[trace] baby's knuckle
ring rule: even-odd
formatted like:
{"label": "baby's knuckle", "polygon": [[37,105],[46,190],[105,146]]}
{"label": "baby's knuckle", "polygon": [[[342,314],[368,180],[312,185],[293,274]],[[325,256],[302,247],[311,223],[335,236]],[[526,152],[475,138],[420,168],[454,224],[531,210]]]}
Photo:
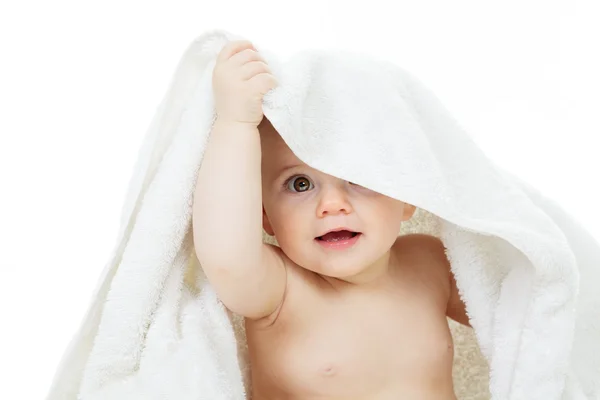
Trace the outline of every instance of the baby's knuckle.
{"label": "baby's knuckle", "polygon": [[255,76],[254,85],[256,91],[262,95],[263,95],[271,88],[272,82],[271,78],[270,77],[271,75],[267,73],[261,73]]}

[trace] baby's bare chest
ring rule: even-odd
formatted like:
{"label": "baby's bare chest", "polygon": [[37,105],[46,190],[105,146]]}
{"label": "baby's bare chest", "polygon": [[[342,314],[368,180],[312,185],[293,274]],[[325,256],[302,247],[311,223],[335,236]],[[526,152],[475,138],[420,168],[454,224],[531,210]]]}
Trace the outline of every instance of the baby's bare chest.
{"label": "baby's bare chest", "polygon": [[255,373],[271,375],[259,377],[258,381],[266,380],[266,385],[276,384],[295,393],[303,392],[307,395],[342,396],[346,394],[355,396],[362,392],[369,393],[391,385],[430,380],[434,386],[437,380],[445,381],[451,369],[453,350],[452,341],[444,311],[436,300],[422,296],[382,293],[375,295],[363,294],[338,298],[332,297],[308,296],[303,306],[296,309],[294,313],[282,314],[276,324],[268,330],[248,330],[248,341]]}

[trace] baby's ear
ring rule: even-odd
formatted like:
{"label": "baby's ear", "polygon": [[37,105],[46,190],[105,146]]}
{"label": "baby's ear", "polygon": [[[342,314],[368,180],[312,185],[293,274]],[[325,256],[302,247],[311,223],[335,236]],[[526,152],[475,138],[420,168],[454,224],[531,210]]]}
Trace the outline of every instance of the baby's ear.
{"label": "baby's ear", "polygon": [[404,205],[403,220],[407,221],[413,217],[416,211],[416,206],[413,205],[408,203],[405,203]]}
{"label": "baby's ear", "polygon": [[268,235],[273,236],[274,236],[274,232],[271,226],[270,222],[263,206],[262,210],[263,224],[263,228]]}

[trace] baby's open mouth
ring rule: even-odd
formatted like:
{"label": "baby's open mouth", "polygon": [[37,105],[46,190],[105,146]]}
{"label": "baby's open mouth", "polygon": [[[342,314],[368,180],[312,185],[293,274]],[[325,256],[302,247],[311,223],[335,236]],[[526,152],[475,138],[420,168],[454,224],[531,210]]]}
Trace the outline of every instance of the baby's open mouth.
{"label": "baby's open mouth", "polygon": [[340,231],[330,232],[324,235],[315,238],[318,240],[330,242],[335,242],[345,240],[347,240],[356,236],[360,234],[360,232],[355,232],[346,230],[342,230]]}

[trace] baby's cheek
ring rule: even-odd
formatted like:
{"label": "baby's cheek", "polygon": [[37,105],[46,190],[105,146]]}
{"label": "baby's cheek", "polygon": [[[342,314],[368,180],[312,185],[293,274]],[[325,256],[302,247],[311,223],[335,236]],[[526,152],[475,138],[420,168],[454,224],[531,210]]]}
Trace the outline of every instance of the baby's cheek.
{"label": "baby's cheek", "polygon": [[304,228],[296,225],[294,226],[287,225],[284,230],[285,240],[289,247],[298,247],[301,242],[301,239],[303,235]]}
{"label": "baby's cheek", "polygon": [[387,198],[383,207],[383,211],[387,216],[388,219],[392,219],[395,221],[400,221],[404,213],[405,209],[410,206],[395,199]]}

